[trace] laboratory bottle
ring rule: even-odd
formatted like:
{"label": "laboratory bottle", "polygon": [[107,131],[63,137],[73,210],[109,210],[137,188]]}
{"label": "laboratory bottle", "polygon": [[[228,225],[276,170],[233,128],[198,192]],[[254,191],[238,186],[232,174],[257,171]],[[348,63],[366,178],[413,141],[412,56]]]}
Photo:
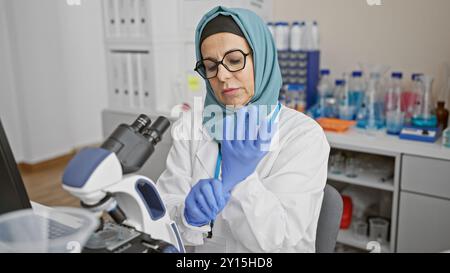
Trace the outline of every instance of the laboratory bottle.
{"label": "laboratory bottle", "polygon": [[297,22],[293,22],[293,23],[290,30],[290,50],[296,52],[300,51],[301,50],[302,30],[301,22],[295,21]]}
{"label": "laboratory bottle", "polygon": [[317,21],[313,21],[312,26],[312,50],[319,50],[320,44],[319,27]]}
{"label": "laboratory bottle", "polygon": [[442,131],[448,128],[449,111],[445,108],[445,102],[443,101],[438,101],[437,105],[436,114],[438,122],[438,126]]}
{"label": "laboratory bottle", "polygon": [[364,101],[364,100],[366,85],[362,76],[363,75],[362,71],[352,71],[352,76],[349,83],[349,97],[350,105],[355,107],[355,111],[358,112],[360,108]]}
{"label": "laboratory bottle", "polygon": [[387,133],[396,135],[400,133],[401,129],[403,128],[404,120],[404,114],[401,110],[401,99],[402,85],[401,81],[402,79],[402,73],[398,72],[392,73],[391,81],[389,84],[388,89],[385,100],[386,120],[386,125]]}

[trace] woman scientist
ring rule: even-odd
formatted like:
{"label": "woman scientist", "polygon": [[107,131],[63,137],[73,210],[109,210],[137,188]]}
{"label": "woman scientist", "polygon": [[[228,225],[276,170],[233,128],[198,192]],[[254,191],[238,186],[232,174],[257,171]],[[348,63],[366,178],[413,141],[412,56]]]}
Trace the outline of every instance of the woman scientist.
{"label": "woman scientist", "polygon": [[[299,112],[279,105],[278,98],[282,83],[276,49],[270,32],[263,21],[254,13],[248,10],[219,7],[211,10],[201,19],[196,30],[197,72],[206,80],[207,92],[203,110],[193,114],[194,120],[181,119],[174,124],[172,131],[174,142],[167,159],[167,166],[157,183],[171,217],[176,221],[186,246],[194,246],[195,252],[315,252],[316,229],[326,181],[329,146],[322,129],[311,119]],[[200,134],[202,139],[179,137],[186,131],[190,136]],[[193,126],[196,122],[203,125],[197,128]],[[263,147],[269,143],[270,149]],[[220,112],[207,110],[213,108]]]}

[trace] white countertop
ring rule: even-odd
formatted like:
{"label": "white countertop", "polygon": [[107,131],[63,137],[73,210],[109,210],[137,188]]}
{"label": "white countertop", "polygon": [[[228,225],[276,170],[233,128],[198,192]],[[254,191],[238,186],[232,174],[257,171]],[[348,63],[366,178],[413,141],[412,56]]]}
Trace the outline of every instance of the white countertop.
{"label": "white countertop", "polygon": [[347,149],[364,152],[394,156],[400,154],[406,154],[441,159],[450,160],[450,148],[447,148],[442,145],[442,139],[440,139],[434,143],[430,143],[400,139],[396,136],[387,135],[384,130],[377,131],[374,135],[370,135],[364,130],[354,128],[350,128],[347,132],[343,133],[326,132],[327,139],[332,147],[336,148]]}
{"label": "white countertop", "polygon": [[[356,151],[372,153],[390,156],[395,156],[401,154],[406,154],[441,159],[450,160],[450,148],[445,148],[442,144],[442,140],[440,139],[434,143],[430,143],[415,141],[403,140],[398,138],[398,136],[387,135],[384,130],[377,131],[374,135],[370,135],[364,130],[354,128],[350,128],[347,132],[343,133],[326,132],[327,139],[332,147],[336,148],[347,149]],[[160,115],[164,115],[173,122],[176,118],[171,117],[170,113],[157,113],[153,112],[149,113],[147,110],[146,114],[153,117]],[[135,112],[117,111],[108,109],[107,112],[116,112],[120,114],[129,114],[131,118],[141,112]]]}

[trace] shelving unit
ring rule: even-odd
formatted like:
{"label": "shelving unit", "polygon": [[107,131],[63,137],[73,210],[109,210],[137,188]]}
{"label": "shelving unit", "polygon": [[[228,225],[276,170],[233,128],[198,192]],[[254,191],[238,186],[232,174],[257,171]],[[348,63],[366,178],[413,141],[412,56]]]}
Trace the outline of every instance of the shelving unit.
{"label": "shelving unit", "polygon": [[387,191],[394,192],[394,183],[392,179],[385,182],[381,182],[376,174],[368,172],[370,173],[360,173],[357,177],[353,178],[348,177],[343,174],[336,174],[328,173],[328,179],[333,181],[342,182],[355,185],[372,188]]}
{"label": "shelving unit", "polygon": [[195,29],[202,16],[209,10],[218,5],[247,8],[251,9],[267,20],[271,20],[272,8],[272,0],[172,0],[168,1],[154,0],[103,0],[104,35],[108,81],[108,110],[143,113],[151,112],[164,113],[170,113],[173,108],[182,105],[186,105],[192,108],[196,97],[204,98],[206,90],[204,80],[193,70],[196,62],[195,49]]}
{"label": "shelving unit", "polygon": [[[390,222],[389,241],[380,245],[380,251],[383,253],[396,252],[398,205],[400,186],[400,173],[401,157],[400,153],[393,152],[387,147],[379,141],[396,141],[388,136],[387,139],[382,138],[382,132],[378,132],[378,135],[372,136],[365,135],[365,132],[357,131],[355,128],[350,131],[344,134],[330,133],[326,133],[328,141],[333,150],[338,150],[345,153],[359,154],[363,159],[367,160],[371,158],[382,160],[386,163],[388,167],[394,170],[393,177],[383,182],[380,177],[386,176],[367,167],[363,170],[359,170],[357,177],[347,177],[344,172],[341,174],[328,173],[328,178],[329,182],[336,183],[346,186],[353,186],[362,187],[368,190],[379,191],[392,197],[390,204],[390,215],[388,215]],[[371,241],[368,237],[355,236],[351,226],[347,229],[340,229],[336,242],[359,249],[362,251],[367,251]]]}

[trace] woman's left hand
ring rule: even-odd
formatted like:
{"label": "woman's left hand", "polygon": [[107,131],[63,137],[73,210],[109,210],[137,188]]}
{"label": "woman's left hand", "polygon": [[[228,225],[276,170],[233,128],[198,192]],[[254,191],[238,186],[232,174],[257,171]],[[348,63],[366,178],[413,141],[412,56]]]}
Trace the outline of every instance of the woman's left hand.
{"label": "woman's left hand", "polygon": [[257,125],[258,112],[256,106],[251,106],[240,109],[237,115],[237,119],[236,126],[233,126],[234,122],[234,115],[227,116],[224,121],[224,137],[221,143],[222,163],[222,178],[225,191],[231,191],[236,185],[244,180],[254,172],[258,164],[267,153],[271,140],[277,129],[277,123],[270,124],[271,122],[269,118],[262,120],[259,129]]}

